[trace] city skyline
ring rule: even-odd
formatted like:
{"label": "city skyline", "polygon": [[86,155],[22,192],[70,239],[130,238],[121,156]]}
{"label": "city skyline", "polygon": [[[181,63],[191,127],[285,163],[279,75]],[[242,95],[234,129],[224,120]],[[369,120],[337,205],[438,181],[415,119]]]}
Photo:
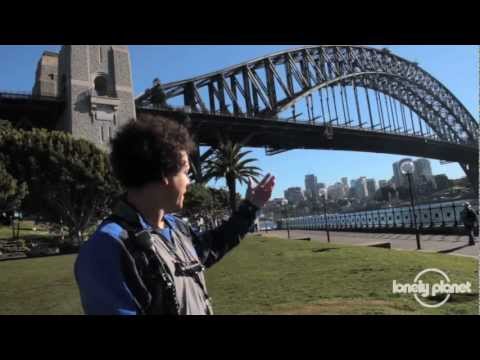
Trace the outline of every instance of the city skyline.
{"label": "city skyline", "polygon": [[[380,179],[372,177],[368,177],[363,175],[352,177],[354,178],[346,177],[342,177],[331,183],[321,182],[316,174],[305,174],[305,185],[310,185],[311,177],[313,176],[317,182],[317,185],[322,184],[327,188],[327,195],[328,193],[328,188],[332,187],[338,184],[346,185],[349,188],[354,187],[358,180],[364,178],[366,188],[368,188],[368,182],[374,179],[376,191],[383,186],[381,184],[388,185],[392,179],[395,184],[395,174],[394,171],[391,175]],[[409,159],[414,160],[415,168],[414,176],[416,180],[419,181],[419,176],[427,174],[434,177],[437,175],[447,175],[444,173],[438,173],[436,174],[431,171],[431,160],[424,158],[419,158],[405,157],[400,160]],[[302,189],[305,197],[311,191],[307,187],[303,188],[297,184],[282,190],[283,198],[286,198],[284,193],[290,189]],[[402,175],[400,175],[403,181],[400,182],[400,186],[405,186],[406,178]],[[392,163],[391,168],[395,169],[395,165],[399,163],[400,161]],[[369,189],[366,194],[370,194]],[[421,166],[417,165],[421,163]],[[351,185],[348,185],[349,181]]]}
{"label": "city skyline", "polygon": [[[222,69],[262,56],[279,51],[295,48],[302,45],[131,45],[130,49],[135,96],[151,86],[154,78],[158,78],[164,83],[193,77]],[[282,197],[284,189],[304,183],[303,174],[314,174],[321,182],[333,184],[343,177],[358,178],[360,173],[369,178],[389,180],[391,174],[391,164],[406,156],[399,155],[327,150],[293,150],[273,156],[267,156],[264,149],[246,149],[253,150],[251,157],[258,159],[255,165],[261,168],[264,173],[271,173],[277,177],[273,197]],[[478,79],[476,46],[449,46],[370,45],[376,48],[387,48],[393,53],[408,60],[417,62],[419,66],[441,82],[458,98],[478,121],[477,102],[477,89]],[[0,46],[0,67],[3,71],[0,77],[0,90],[31,91],[34,81],[36,64],[44,51],[59,52],[61,45],[36,45],[34,46]],[[438,160],[429,159],[434,173],[445,173],[451,180],[463,177],[464,173],[458,164],[441,165]],[[209,182],[210,186],[225,187],[224,180]],[[237,190],[242,196],[246,190],[245,185],[237,184]],[[202,148],[202,152],[208,149]]]}

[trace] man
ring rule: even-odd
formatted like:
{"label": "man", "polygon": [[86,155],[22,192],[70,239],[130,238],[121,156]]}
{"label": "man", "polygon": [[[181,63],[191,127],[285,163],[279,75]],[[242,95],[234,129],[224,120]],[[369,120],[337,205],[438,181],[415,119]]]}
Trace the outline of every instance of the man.
{"label": "man", "polygon": [[184,198],[189,182],[189,165],[188,154],[194,150],[194,144],[186,128],[168,119],[144,119],[139,121],[131,121],[120,129],[112,141],[110,159],[114,173],[127,191],[113,210],[112,215],[103,222],[81,250],[75,264],[75,275],[79,288],[83,307],[86,314],[115,314],[134,315],[149,314],[204,315],[213,313],[205,282],[204,270],[217,262],[228,252],[238,245],[255,220],[255,214],[270,198],[274,186],[275,178],[268,175],[256,187],[251,180],[244,200],[229,220],[216,229],[199,234],[187,224],[172,214],[182,209]]}
{"label": "man", "polygon": [[461,213],[461,218],[464,224],[465,229],[469,237],[469,245],[475,245],[474,236],[474,229],[475,223],[478,223],[478,217],[476,213],[473,209],[470,203],[466,202],[465,201],[464,208]]}

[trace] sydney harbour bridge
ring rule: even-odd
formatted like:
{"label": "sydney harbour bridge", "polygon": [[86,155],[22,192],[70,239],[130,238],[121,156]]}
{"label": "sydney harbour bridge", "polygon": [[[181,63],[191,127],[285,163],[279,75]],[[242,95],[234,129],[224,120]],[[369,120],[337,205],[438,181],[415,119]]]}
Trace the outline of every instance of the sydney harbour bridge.
{"label": "sydney harbour bridge", "polygon": [[[461,102],[440,82],[414,62],[401,58],[388,50],[362,46],[306,46],[272,54],[194,78],[164,84],[158,83],[135,98],[136,115],[147,114],[180,117],[187,111],[193,132],[199,145],[215,147],[221,134],[250,147],[265,148],[270,155],[293,149],[325,149],[397,154],[435,159],[459,163],[478,194],[478,129],[478,123]],[[62,111],[62,98],[17,97],[0,93],[0,118],[18,103],[28,104],[53,117]],[[154,98],[161,89],[165,101],[160,103]],[[197,160],[207,156],[211,151],[201,156],[198,154]]]}
{"label": "sydney harbour bridge", "polygon": [[[202,145],[214,146],[217,141],[216,133],[220,132],[237,141],[246,140],[246,146],[267,148],[270,154],[289,149],[331,149],[408,155],[450,161],[459,163],[478,192],[478,123],[459,100],[443,85],[415,63],[394,55],[391,51],[359,46],[309,46],[273,54],[205,75],[161,85],[167,100],[179,97],[191,110],[190,116],[198,139]],[[151,102],[153,87],[136,98],[137,113],[146,112],[169,115],[175,111],[161,108]]]}

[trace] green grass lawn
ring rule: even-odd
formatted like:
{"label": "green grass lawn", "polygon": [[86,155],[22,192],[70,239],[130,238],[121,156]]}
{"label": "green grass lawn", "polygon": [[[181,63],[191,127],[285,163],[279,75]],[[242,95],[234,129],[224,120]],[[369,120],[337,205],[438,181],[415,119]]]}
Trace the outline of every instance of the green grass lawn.
{"label": "green grass lawn", "polygon": [[[35,231],[32,230],[33,226],[34,226],[32,221],[23,221],[20,226],[19,238],[38,237],[44,237],[50,235],[47,230],[37,225],[37,230]],[[8,240],[12,238],[12,226],[0,226],[0,240]]]}
{"label": "green grass lawn", "polygon": [[[247,237],[241,246],[227,256],[222,261],[207,272],[207,282],[216,314],[478,314],[478,264],[475,259],[454,256],[336,245],[262,237]],[[45,258],[0,262],[0,314],[82,314],[78,292],[74,282],[72,270],[75,256],[67,255]],[[453,282],[471,281],[475,294],[469,295],[453,295],[448,303],[437,309],[426,309],[419,305],[411,295],[392,295],[392,280],[411,283],[418,272],[427,268],[437,268],[446,272]]]}

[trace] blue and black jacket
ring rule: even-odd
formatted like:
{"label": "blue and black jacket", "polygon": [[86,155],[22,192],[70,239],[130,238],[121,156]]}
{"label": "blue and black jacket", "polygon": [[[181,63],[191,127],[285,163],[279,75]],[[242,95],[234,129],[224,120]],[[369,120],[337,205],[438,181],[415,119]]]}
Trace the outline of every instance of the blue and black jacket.
{"label": "blue and black jacket", "polygon": [[126,229],[119,221],[114,221],[115,217],[120,217],[131,223],[135,223],[138,229],[147,230],[159,233],[164,239],[171,240],[173,229],[181,228],[183,235],[188,236],[201,263],[207,268],[212,266],[237,245],[250,229],[255,219],[257,208],[247,201],[242,202],[230,219],[215,229],[201,233],[195,232],[192,227],[173,215],[165,215],[164,219],[167,226],[161,230],[152,228],[139,212],[122,200],[117,205],[113,212],[114,217],[103,222],[89,240],[82,246],[74,267],[75,277],[79,288],[82,305],[85,313],[89,315],[111,314],[116,315],[137,315],[145,312],[146,302],[145,298],[152,298],[144,286],[139,286],[140,281],[137,267],[133,261],[128,261],[131,257],[125,249]]}

